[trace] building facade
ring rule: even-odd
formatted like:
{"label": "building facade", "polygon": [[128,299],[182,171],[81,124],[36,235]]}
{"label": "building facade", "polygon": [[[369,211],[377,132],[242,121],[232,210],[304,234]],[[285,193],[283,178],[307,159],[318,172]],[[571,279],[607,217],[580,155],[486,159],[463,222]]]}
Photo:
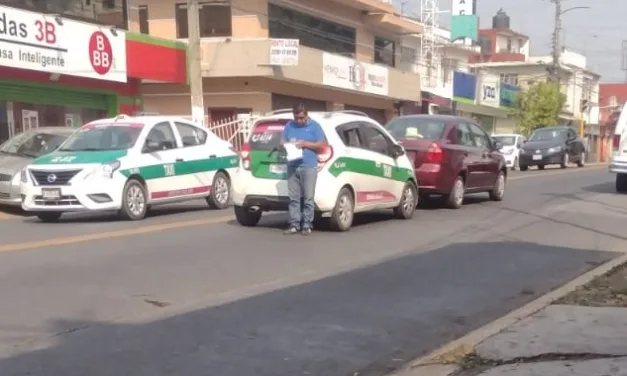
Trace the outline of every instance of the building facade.
{"label": "building facade", "polygon": [[[305,103],[312,110],[350,109],[360,110],[381,121],[391,118],[401,108],[420,101],[420,73],[400,69],[400,35],[421,33],[421,26],[394,14],[391,2],[382,0],[231,0],[231,1],[201,3],[200,22],[204,100],[209,122],[250,113],[261,113],[275,109],[290,107],[297,102]],[[130,12],[131,29],[159,37],[187,41],[187,12],[185,5],[164,0],[145,0]],[[191,112],[189,88],[183,85],[149,83],[141,86],[147,111],[188,116]]]}
{"label": "building facade", "polygon": [[421,76],[421,94],[422,100],[419,113],[434,113],[450,114],[454,113],[453,90],[455,72],[468,72],[468,59],[475,51],[474,47],[462,44],[455,44],[451,42],[451,31],[439,27],[435,32],[437,46],[434,50],[434,56],[431,64],[420,59],[421,41],[421,36],[417,34],[402,37],[399,69],[414,72]]}
{"label": "building facade", "polygon": [[[132,113],[141,109],[140,80],[148,78],[164,80],[168,82],[186,82],[185,46],[163,46],[164,42],[128,33],[121,29],[72,20],[56,15],[48,15],[4,6],[0,6],[3,22],[8,25],[0,49],[0,140],[5,140],[20,132],[41,126],[79,126],[86,122],[123,112]],[[171,72],[167,74],[155,75],[154,68],[145,68],[146,60],[137,54],[137,48],[149,52],[166,56],[165,63],[157,68]],[[182,54],[182,63],[177,66],[169,62],[168,56],[178,56]],[[177,72],[182,69],[182,76]]]}

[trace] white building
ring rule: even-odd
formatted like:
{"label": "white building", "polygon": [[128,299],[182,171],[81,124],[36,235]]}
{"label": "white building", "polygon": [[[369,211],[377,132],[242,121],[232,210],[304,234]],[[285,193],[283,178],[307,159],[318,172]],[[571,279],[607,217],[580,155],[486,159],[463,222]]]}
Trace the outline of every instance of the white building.
{"label": "white building", "polygon": [[[586,124],[598,124],[599,118],[599,86],[600,74],[587,69],[586,57],[580,54],[565,50],[560,56],[560,74],[561,90],[567,98],[560,116],[560,121],[565,124],[569,124],[578,127],[582,116]],[[472,65],[477,71],[499,77],[501,82],[519,86],[524,90],[530,85],[536,82],[547,81],[549,77],[549,69],[552,63],[552,56],[541,56],[539,57],[531,57],[526,61],[477,63]],[[506,128],[514,128],[514,119],[509,119],[497,125],[500,131]],[[588,105],[582,114],[581,108],[582,100],[587,101]]]}
{"label": "white building", "polygon": [[448,29],[436,28],[435,38],[437,46],[436,52],[433,57],[431,67],[427,62],[420,60],[421,40],[421,36],[417,34],[413,34],[402,36],[401,41],[401,48],[399,69],[409,71],[420,74],[422,79],[421,86],[423,97],[425,92],[448,100],[452,103],[453,93],[453,77],[455,71],[468,72],[469,67],[468,62],[469,56],[477,52],[477,47],[451,43],[450,39],[451,33]]}

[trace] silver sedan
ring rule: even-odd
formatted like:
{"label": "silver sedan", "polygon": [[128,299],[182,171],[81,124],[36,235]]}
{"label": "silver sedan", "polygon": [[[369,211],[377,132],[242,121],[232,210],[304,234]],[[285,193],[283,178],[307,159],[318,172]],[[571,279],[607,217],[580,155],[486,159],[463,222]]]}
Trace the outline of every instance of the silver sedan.
{"label": "silver sedan", "polygon": [[21,206],[20,185],[20,176],[21,170],[29,164],[36,158],[56,150],[76,129],[64,127],[42,127],[24,132],[17,135],[0,145],[0,205]]}

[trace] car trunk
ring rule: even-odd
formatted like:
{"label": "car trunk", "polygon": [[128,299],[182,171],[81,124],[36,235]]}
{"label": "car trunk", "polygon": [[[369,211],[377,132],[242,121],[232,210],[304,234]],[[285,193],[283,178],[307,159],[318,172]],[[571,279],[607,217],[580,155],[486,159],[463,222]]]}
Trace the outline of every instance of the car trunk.
{"label": "car trunk", "polygon": [[287,178],[287,166],[284,149],[281,145],[281,138],[284,127],[288,120],[271,120],[273,121],[258,122],[254,127],[251,133],[250,142],[250,155],[251,171],[252,175],[258,178],[273,179],[281,180]]}
{"label": "car trunk", "polygon": [[408,157],[413,164],[416,169],[420,167],[425,161],[430,147],[436,141],[434,140],[419,138],[421,139],[402,139],[398,141],[405,149]]}

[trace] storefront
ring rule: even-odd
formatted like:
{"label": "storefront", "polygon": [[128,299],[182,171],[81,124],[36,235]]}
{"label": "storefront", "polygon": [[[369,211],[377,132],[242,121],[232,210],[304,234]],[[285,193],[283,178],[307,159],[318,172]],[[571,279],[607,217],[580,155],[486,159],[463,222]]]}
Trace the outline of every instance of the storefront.
{"label": "storefront", "polygon": [[472,74],[461,72],[455,72],[453,85],[454,97],[456,111],[459,115],[471,118],[478,122],[487,132],[494,133],[498,132],[497,125],[499,121],[507,120],[509,115],[508,111],[504,111],[500,106],[500,82],[499,78],[488,74],[482,74],[480,78]]}
{"label": "storefront", "polygon": [[4,16],[6,24],[19,25],[20,33],[11,33],[9,27],[0,46],[0,113],[0,142],[22,131],[44,126],[62,126],[75,127],[89,121],[123,112],[132,112],[142,108],[139,90],[139,79],[148,77],[128,74],[127,65],[127,33],[123,30],[64,19],[58,16],[47,15],[1,6],[0,11]]}
{"label": "storefront", "polygon": [[434,94],[427,91],[422,91],[421,94],[422,100],[420,113],[425,114],[448,114],[446,115],[454,114],[453,106],[453,102],[451,99],[439,96]]}
{"label": "storefront", "polygon": [[[279,43],[273,39],[252,39],[248,40],[234,40],[229,43],[219,43],[209,40],[203,41],[203,65],[212,67],[203,71],[204,104],[209,122],[224,122],[226,118],[236,119],[245,110],[258,114],[281,108],[290,108],[297,103],[304,103],[312,110],[330,110],[350,109],[362,111],[383,122],[393,117],[407,103],[420,102],[420,78],[418,74],[405,72],[392,67],[364,62],[315,49],[298,45],[298,41],[287,43],[280,52],[274,50]],[[142,86],[146,112],[158,111],[165,114],[190,116],[189,88],[182,85],[173,85],[148,83]],[[276,57],[290,57],[282,61]]]}

